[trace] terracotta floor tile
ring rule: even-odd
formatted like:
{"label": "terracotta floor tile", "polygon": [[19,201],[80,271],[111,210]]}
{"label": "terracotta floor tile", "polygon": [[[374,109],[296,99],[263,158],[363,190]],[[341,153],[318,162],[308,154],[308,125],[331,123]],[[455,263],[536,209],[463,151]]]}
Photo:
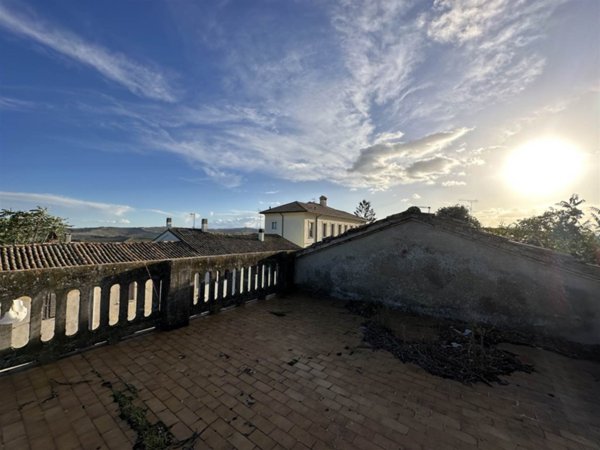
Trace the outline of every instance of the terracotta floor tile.
{"label": "terracotta floor tile", "polygon": [[[78,354],[57,362],[0,377],[0,448],[130,448],[137,436],[121,418],[112,394],[126,382],[138,389],[137,404],[147,409],[148,420],[163,420],[180,440],[201,432],[195,448],[230,449],[316,448],[371,448],[375,449],[426,448],[593,448],[600,439],[600,392],[596,381],[600,376],[600,364],[569,359],[549,352],[527,347],[506,346],[511,351],[534,364],[535,374],[516,373],[505,378],[509,385],[469,386],[431,376],[418,366],[403,364],[388,353],[364,348],[360,328],[362,318],[349,314],[341,303],[295,295],[253,303],[215,315],[193,319],[187,327],[165,333],[157,332]],[[274,309],[288,312],[282,318],[269,313]]]}

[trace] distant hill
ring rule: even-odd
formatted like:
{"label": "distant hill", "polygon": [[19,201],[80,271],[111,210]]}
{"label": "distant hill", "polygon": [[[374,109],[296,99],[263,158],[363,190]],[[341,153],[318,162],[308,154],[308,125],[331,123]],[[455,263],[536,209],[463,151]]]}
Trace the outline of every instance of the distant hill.
{"label": "distant hill", "polygon": [[[143,241],[151,241],[166,229],[165,227],[94,227],[92,228],[74,228],[71,230],[72,236],[72,241],[77,242],[120,242]],[[219,233],[241,234],[257,232],[251,228],[231,228],[229,229],[210,229],[210,232]]]}

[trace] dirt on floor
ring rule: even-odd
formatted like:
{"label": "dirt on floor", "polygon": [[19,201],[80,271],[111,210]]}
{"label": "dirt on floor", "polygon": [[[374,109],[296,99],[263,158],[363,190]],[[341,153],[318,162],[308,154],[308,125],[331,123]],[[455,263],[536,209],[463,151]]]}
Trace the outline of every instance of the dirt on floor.
{"label": "dirt on floor", "polygon": [[536,369],[531,365],[523,362],[514,354],[509,351],[498,348],[499,344],[506,343],[539,347],[570,357],[579,359],[600,360],[600,347],[584,345],[546,336],[535,336],[516,330],[500,330],[484,324],[469,324],[464,322],[410,314],[373,302],[352,301],[346,304],[346,308],[354,314],[358,314],[366,319],[362,326],[363,340],[373,348],[388,351],[402,361],[414,363],[434,375],[455,380],[467,384],[482,382],[488,384],[492,382],[505,383],[499,376],[508,375],[516,371],[531,373]]}

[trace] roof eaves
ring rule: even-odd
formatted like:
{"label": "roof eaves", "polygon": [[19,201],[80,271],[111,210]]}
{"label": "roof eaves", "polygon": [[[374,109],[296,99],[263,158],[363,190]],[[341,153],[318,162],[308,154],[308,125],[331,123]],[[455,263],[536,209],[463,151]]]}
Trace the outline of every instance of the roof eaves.
{"label": "roof eaves", "polygon": [[[309,211],[304,204],[298,201],[294,201],[289,203],[264,210],[259,213],[262,214],[277,213],[290,212],[309,212]],[[301,210],[292,209],[293,206]]]}

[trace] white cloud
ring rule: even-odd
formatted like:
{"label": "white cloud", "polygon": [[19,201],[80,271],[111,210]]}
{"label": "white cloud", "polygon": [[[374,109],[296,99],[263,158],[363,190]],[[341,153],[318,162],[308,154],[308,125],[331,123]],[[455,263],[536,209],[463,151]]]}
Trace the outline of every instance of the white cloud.
{"label": "white cloud", "polygon": [[566,110],[570,105],[583,96],[591,95],[594,91],[586,89],[582,92],[569,96],[554,100],[519,117],[512,117],[508,124],[504,126],[503,131],[504,137],[507,139],[536,124],[545,123],[554,116]]}
{"label": "white cloud", "polygon": [[421,199],[421,196],[419,194],[415,193],[412,196],[413,199]]}
{"label": "white cloud", "polygon": [[[517,5],[511,0],[490,0],[489,6],[480,0],[435,1],[435,7],[414,21],[414,9],[409,2],[348,0],[325,10],[330,16],[332,42],[290,39],[276,45],[260,37],[248,40],[253,24],[221,34],[214,46],[223,56],[224,85],[229,101],[221,100],[209,105],[145,105],[114,102],[89,112],[110,117],[110,124],[134,137],[132,147],[172,153],[185,159],[216,182],[228,187],[236,187],[244,182],[243,174],[256,172],[291,181],[325,180],[352,188],[384,190],[394,185],[419,182],[431,185],[442,175],[453,173],[457,167],[483,163],[462,139],[472,128],[456,127],[473,120],[461,120],[459,115],[495,104],[526,88],[544,69],[544,58],[535,52],[530,44],[542,34],[546,19],[559,0],[522,2]],[[402,142],[406,130],[425,138]],[[324,65],[324,43],[328,46]]]}
{"label": "white cloud", "polygon": [[443,187],[448,187],[463,186],[467,184],[466,182],[462,181],[453,180],[449,180],[441,183]]}
{"label": "white cloud", "polygon": [[418,161],[412,164],[406,168],[406,172],[411,176],[417,178],[422,178],[434,175],[445,174],[449,173],[451,169],[460,164],[457,160],[441,156],[437,156],[435,157]]}
{"label": "white cloud", "polygon": [[394,185],[404,183],[412,183],[418,181],[432,181],[442,174],[446,174],[462,163],[457,159],[443,156],[439,153],[448,149],[472,129],[466,128],[459,128],[451,131],[436,133],[413,141],[405,142],[379,143],[361,150],[349,173],[355,183],[360,183],[365,180],[368,187],[384,190]]}
{"label": "white cloud", "polygon": [[107,78],[125,87],[135,94],[144,97],[166,101],[174,101],[175,97],[174,91],[167,80],[165,75],[158,70],[150,68],[132,60],[121,54],[112,52],[100,46],[87,42],[73,33],[45,23],[38,18],[9,10],[6,6],[0,4],[0,25],[14,34],[28,38],[76,61],[94,69]]}
{"label": "white cloud", "polygon": [[564,0],[435,0],[433,8],[421,15],[419,22],[420,27],[433,42],[441,45],[441,50],[452,57],[435,69],[434,73],[441,74],[428,98],[407,112],[413,119],[438,117],[441,122],[448,121],[461,112],[471,112],[489,107],[490,102],[503,102],[526,89],[544,70],[547,61],[534,43],[544,37],[550,16]]}
{"label": "white cloud", "polygon": [[166,211],[159,209],[144,209],[144,211],[152,212],[153,213],[166,216],[168,217],[172,217],[177,214],[172,212]]}
{"label": "white cloud", "polygon": [[219,184],[225,187],[232,188],[240,186],[242,183],[242,178],[240,175],[208,167],[204,167],[203,169],[206,174],[214,181]]}
{"label": "white cloud", "polygon": [[339,40],[344,53],[344,61],[352,80],[348,87],[351,99],[358,111],[367,116],[374,103],[380,105],[395,101],[403,96],[409,87],[413,69],[423,57],[419,50],[422,42],[422,37],[416,28],[404,19],[410,6],[407,2],[377,1],[362,2],[349,0],[339,5],[333,13],[332,22],[339,36]]}
{"label": "white cloud", "polygon": [[133,211],[132,207],[125,205],[113,204],[81,200],[68,197],[44,193],[1,192],[0,193],[0,199],[3,202],[8,202],[20,204],[30,204],[42,206],[52,205],[70,208],[83,209],[90,209],[113,215],[120,216],[126,213]]}
{"label": "white cloud", "polygon": [[96,222],[105,224],[116,225],[127,225],[131,223],[131,221],[127,219],[113,219],[111,220],[97,220]]}
{"label": "white cloud", "polygon": [[0,96],[0,110],[25,111],[35,108],[36,103],[34,102],[12,98],[8,97]]}
{"label": "white cloud", "polygon": [[427,32],[428,36],[440,42],[454,42],[460,44],[483,36],[490,27],[494,25],[498,18],[506,12],[509,2],[505,0],[435,0],[433,8],[436,13],[428,25]]}
{"label": "white cloud", "polygon": [[256,211],[231,209],[233,210],[218,212],[220,211],[212,212],[210,213],[209,229],[232,228],[258,228],[261,226],[262,216]]}
{"label": "white cloud", "polygon": [[385,166],[392,160],[400,158],[405,158],[418,159],[439,151],[448,146],[472,130],[468,128],[459,128],[451,131],[436,133],[423,138],[408,142],[379,143],[361,150],[359,158],[354,163],[351,171],[364,172],[369,172],[379,167]]}

